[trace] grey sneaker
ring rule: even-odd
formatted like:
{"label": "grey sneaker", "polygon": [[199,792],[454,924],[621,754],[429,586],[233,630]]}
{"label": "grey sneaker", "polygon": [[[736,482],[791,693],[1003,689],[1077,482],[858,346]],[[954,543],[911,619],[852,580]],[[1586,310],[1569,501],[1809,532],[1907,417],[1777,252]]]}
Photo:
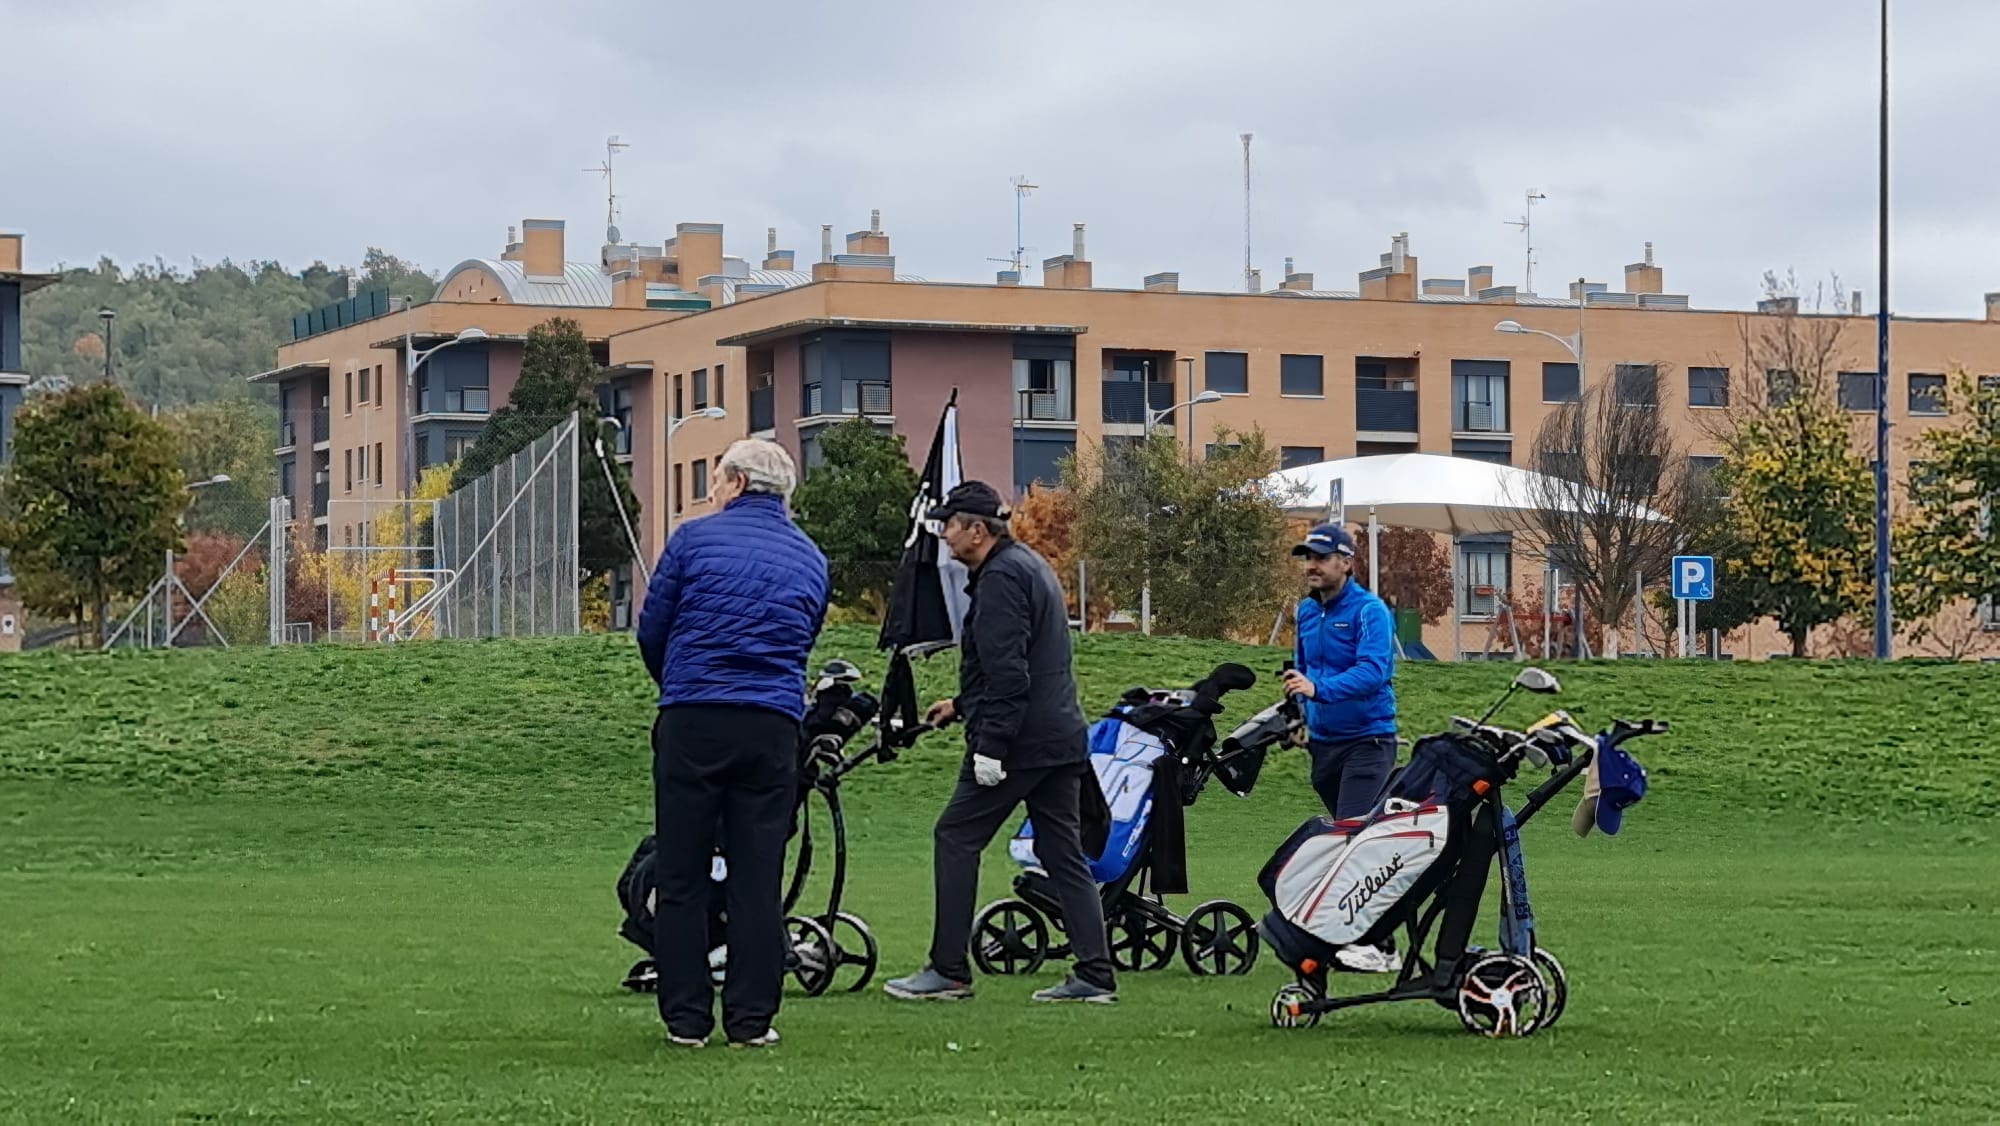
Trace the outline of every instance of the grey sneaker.
{"label": "grey sneaker", "polygon": [[1117,997],[1115,989],[1108,989],[1097,986],[1072,975],[1060,984],[1034,993],[1033,1000],[1040,1002],[1079,1002],[1103,1004],[1116,1003]]}
{"label": "grey sneaker", "polygon": [[951,979],[929,966],[910,976],[888,981],[883,988],[890,996],[907,1000],[964,1000],[973,997],[971,982]]}

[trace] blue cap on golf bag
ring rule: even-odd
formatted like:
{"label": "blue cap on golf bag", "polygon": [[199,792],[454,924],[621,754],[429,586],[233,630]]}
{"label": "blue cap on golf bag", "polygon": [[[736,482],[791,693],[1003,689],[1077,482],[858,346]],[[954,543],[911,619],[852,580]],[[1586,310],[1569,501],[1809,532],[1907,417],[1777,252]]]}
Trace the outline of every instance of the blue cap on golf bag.
{"label": "blue cap on golf bag", "polygon": [[1643,799],[1647,788],[1647,773],[1635,758],[1621,748],[1609,747],[1599,753],[1600,788],[1596,811],[1596,826],[1608,835],[1615,835],[1620,831],[1624,810]]}

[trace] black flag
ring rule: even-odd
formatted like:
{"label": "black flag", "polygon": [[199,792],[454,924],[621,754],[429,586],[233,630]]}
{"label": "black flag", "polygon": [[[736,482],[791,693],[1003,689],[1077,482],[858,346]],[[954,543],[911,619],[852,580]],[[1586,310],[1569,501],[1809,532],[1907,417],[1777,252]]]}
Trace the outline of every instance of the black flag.
{"label": "black flag", "polygon": [[954,645],[965,610],[966,569],[952,559],[940,540],[926,525],[925,514],[963,480],[955,388],[942,413],[910,511],[910,524],[877,647],[902,651],[913,646]]}

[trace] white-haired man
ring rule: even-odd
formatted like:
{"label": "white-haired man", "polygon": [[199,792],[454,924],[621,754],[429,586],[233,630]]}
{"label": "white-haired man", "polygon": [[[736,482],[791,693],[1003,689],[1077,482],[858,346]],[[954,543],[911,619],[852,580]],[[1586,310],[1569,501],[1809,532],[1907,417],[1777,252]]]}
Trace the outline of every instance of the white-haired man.
{"label": "white-haired man", "polygon": [[788,515],[787,501],[796,483],[795,464],[783,448],[767,440],[734,442],[721,460],[716,513],[687,522],[673,533],[650,582],[637,629],[638,645],[661,694],[652,738],[656,803],[655,938],[659,1009],[674,1044],[702,1046],[714,1028],[714,992],[707,959],[711,857],[718,842],[728,862],[729,964],[722,999],[724,1029],[732,1044],[759,1046],[777,1042],[771,1021],[780,1005],[785,957],[781,902],[785,848],[796,796],[799,732],[810,651],[825,619],[830,587],[827,559]]}

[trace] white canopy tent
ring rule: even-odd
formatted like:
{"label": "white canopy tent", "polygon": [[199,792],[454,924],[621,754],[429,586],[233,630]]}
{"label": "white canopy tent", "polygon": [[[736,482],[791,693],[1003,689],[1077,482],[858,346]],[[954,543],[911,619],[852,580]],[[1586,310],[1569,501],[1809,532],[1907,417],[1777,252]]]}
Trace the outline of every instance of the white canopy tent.
{"label": "white canopy tent", "polygon": [[[1418,529],[1452,536],[1454,660],[1462,651],[1457,596],[1460,566],[1458,536],[1519,531],[1534,512],[1545,510],[1553,503],[1565,506],[1557,511],[1593,511],[1602,502],[1592,490],[1514,466],[1461,457],[1416,453],[1404,453],[1339,459],[1281,471],[1263,480],[1263,488],[1284,499],[1288,512],[1300,515],[1323,514],[1331,502],[1336,481],[1345,512],[1367,511],[1371,576],[1378,576],[1378,534],[1380,525]],[[1647,521],[1664,522],[1667,518],[1647,508],[1638,514]]]}

